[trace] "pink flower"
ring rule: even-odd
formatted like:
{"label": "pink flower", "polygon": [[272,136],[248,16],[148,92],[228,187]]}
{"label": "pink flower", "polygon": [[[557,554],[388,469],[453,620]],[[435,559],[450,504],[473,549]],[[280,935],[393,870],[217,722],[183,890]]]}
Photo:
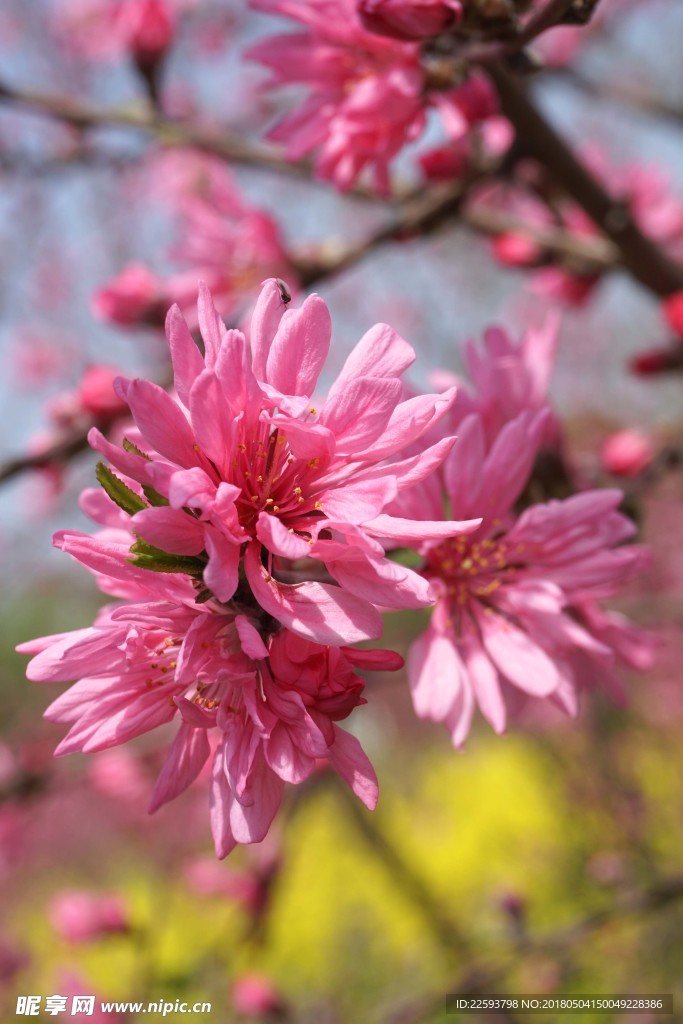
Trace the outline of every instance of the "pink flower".
{"label": "pink flower", "polygon": [[[110,460],[115,469],[158,495],[153,502],[134,501],[132,528],[149,546],[188,560],[208,593],[222,602],[240,601],[245,591],[270,616],[302,637],[333,646],[376,638],[382,633],[378,608],[413,608],[431,604],[433,595],[423,577],[387,559],[381,540],[400,541],[415,537],[415,524],[385,513],[400,491],[434,471],[454,442],[447,437],[414,457],[398,460],[399,453],[441,420],[452,403],[456,392],[403,399],[402,373],[414,359],[413,349],[386,325],[376,325],[358,342],[326,399],[313,405],[312,395],[330,345],[331,325],[328,309],[318,296],[310,296],[299,309],[287,309],[278,282],[265,283],[251,320],[251,346],[240,331],[226,331],[205,288],[200,291],[199,316],[206,354],[203,360],[177,308],[171,309],[166,326],[175,373],[176,399],[149,381],[119,381],[119,392],[126,400],[140,433],[142,449],[119,450],[93,430],[90,443]],[[419,523],[420,536],[440,538],[477,527],[475,519],[469,523]],[[293,562],[302,567],[295,583],[288,582]],[[139,552],[136,564],[145,566],[147,555]]]}
{"label": "pink flower", "polygon": [[[457,378],[440,375],[442,384],[457,384],[459,388],[457,398],[446,420],[447,428],[456,432],[464,417],[474,411],[480,416],[485,434],[487,446],[491,445],[504,426],[523,411],[538,411],[546,407],[551,376],[554,368],[557,347],[559,320],[549,315],[541,328],[528,328],[516,343],[502,327],[491,327],[484,332],[483,345],[477,346],[472,340],[466,344],[463,355],[465,366],[471,384],[460,382]],[[557,439],[559,427],[554,418],[549,415],[544,440],[549,443]]]}
{"label": "pink flower", "polygon": [[163,281],[152,273],[144,264],[134,263],[126,267],[94,295],[92,302],[92,310],[95,316],[123,327],[145,323],[154,325],[163,323],[163,314],[168,304]]}
{"label": "pink flower", "polygon": [[[518,267],[527,266],[533,271],[531,285],[535,293],[570,306],[581,306],[592,296],[604,273],[604,267],[593,259],[576,255],[562,257],[543,244],[542,237],[544,232],[562,229],[589,245],[601,235],[595,225],[578,206],[568,199],[559,199],[548,205],[540,196],[548,192],[552,184],[536,164],[524,161],[518,165],[517,180],[511,185],[484,187],[472,201],[512,214],[528,226],[528,230],[506,231],[495,237],[492,244],[494,256],[502,263]],[[579,156],[616,199],[626,204],[629,212],[642,229],[666,248],[675,259],[683,255],[683,203],[672,193],[670,182],[658,167],[630,163],[623,167],[614,166],[597,146],[585,146]]]}
{"label": "pink flower", "polygon": [[128,915],[120,898],[115,895],[93,893],[83,890],[61,890],[51,901],[48,912],[51,923],[57,933],[71,943],[88,943],[107,935],[125,932],[129,929]]}
{"label": "pink flower", "polygon": [[427,107],[435,106],[447,135],[456,142],[468,133],[474,115],[471,109],[472,93],[477,93],[477,110],[481,111],[485,92],[486,106],[497,114],[494,91],[483,75],[473,78],[477,85],[452,88],[449,83],[435,84],[422,64],[420,44],[387,38],[365,30],[358,13],[356,0],[250,0],[256,9],[285,16],[303,24],[303,31],[271,37],[251,48],[247,55],[274,71],[268,85],[273,88],[296,82],[310,87],[311,92],[300,108],[286,117],[269,133],[272,140],[286,143],[288,159],[297,160],[317,150],[316,169],[320,176],[331,180],[341,189],[349,189],[367,167],[373,172],[377,189],[382,193],[389,192],[389,164],[407,144],[417,139],[425,130]]}
{"label": "pink flower", "polygon": [[404,399],[400,376],[414,358],[413,350],[385,324],[372,327],[352,352],[326,399],[312,407],[312,393],[329,348],[331,325],[326,305],[315,295],[288,311],[281,282],[265,284],[251,322],[251,345],[239,331],[226,331],[205,288],[200,292],[199,317],[206,353],[202,358],[177,308],[169,312],[168,327],[177,398],[145,380],[117,382],[137,425],[120,449],[93,430],[91,443],[108,457],[121,477],[100,463],[97,474],[104,491],[85,491],[82,506],[104,528],[94,536],[70,530],[56,534],[54,543],[92,570],[103,590],[118,600],[102,609],[92,628],[41,638],[18,648],[33,657],[26,674],[34,681],[79,681],[50,705],[46,717],[71,726],[56,753],[104,751],[176,719],[180,725],[151,797],[152,810],[186,790],[212,756],[211,821],[218,856],[223,857],[237,844],[262,841],[281,802],[285,782],[301,783],[324,761],[340,774],[369,808],[378,799],[375,775],[357,740],[336,725],[364,701],[358,669],[399,669],[403,660],[389,651],[355,650],[345,644],[380,634],[379,608],[419,607],[434,601],[428,579],[387,559],[382,542],[436,541],[477,528],[480,522],[413,522],[385,512],[402,489],[419,483],[441,464],[454,440],[446,437],[417,455],[400,459],[399,452],[435,426],[451,406],[455,392]]}
{"label": "pink flower", "polygon": [[683,291],[679,291],[667,297],[662,303],[662,309],[666,322],[674,334],[679,337],[683,337]]}
{"label": "pink flower", "polygon": [[174,720],[180,724],[151,797],[150,811],[179,795],[194,781],[213,752],[211,819],[217,854],[222,858],[237,844],[262,841],[282,800],[284,782],[301,783],[314,771],[319,757],[328,761],[367,806],[374,807],[377,797],[376,775],[356,739],[335,724],[364,700],[356,667],[397,669],[403,661],[391,652],[325,648],[283,633],[272,634],[273,625],[245,603],[228,609],[211,600],[196,604],[196,589],[187,575],[152,572],[132,566],[128,559],[131,536],[124,516],[102,492],[85,492],[85,506],[107,525],[96,537],[65,533],[56,535],[56,544],[87,565],[105,591],[121,598],[101,611],[92,627],[21,644],[19,650],[34,656],[26,672],[31,680],[41,682],[80,680],[50,705],[45,717],[71,726],[55,753],[104,751]]}
{"label": "pink flower", "polygon": [[265,975],[254,972],[239,976],[234,982],[232,989],[232,1005],[235,1012],[243,1016],[262,1019],[265,1014],[281,1014],[283,1009],[282,999],[273,983]]}
{"label": "pink flower", "polygon": [[253,301],[265,276],[288,277],[292,274],[276,222],[265,212],[246,201],[223,163],[206,155],[176,150],[158,157],[145,169],[144,187],[152,202],[160,201],[173,218],[176,242],[167,254],[176,268],[169,274],[158,275],[143,264],[131,263],[101,288],[92,299],[92,311],[101,319],[126,327],[144,325],[161,326],[169,304],[177,303],[194,331],[197,326],[196,311],[197,279],[206,283],[222,316],[235,317],[247,301]]}
{"label": "pink flower", "polygon": [[[476,413],[465,418],[459,430],[459,439],[443,468],[445,491],[455,515],[467,515],[474,508],[484,511],[484,521],[476,533],[424,546],[424,572],[440,595],[430,625],[409,652],[408,673],[417,715],[446,723],[456,747],[464,743],[477,705],[497,733],[505,730],[508,709],[531,697],[549,699],[571,714],[576,714],[579,690],[598,684],[618,696],[621,691],[615,668],[619,661],[639,668],[651,663],[651,640],[622,618],[612,619],[599,609],[599,601],[614,594],[644,564],[645,552],[635,545],[622,546],[634,534],[634,525],[616,510],[622,497],[619,491],[589,491],[564,500],[532,505],[518,516],[513,509],[528,479],[545,430],[546,412],[524,412],[505,425],[487,451],[483,422]],[[433,487],[419,494],[425,515],[436,516],[441,498]]]}
{"label": "pink flower", "polygon": [[618,431],[610,435],[604,443],[601,450],[601,460],[603,467],[606,471],[615,475],[629,477],[636,476],[640,473],[651,463],[655,453],[651,439],[640,431],[632,428]]}
{"label": "pink flower", "polygon": [[[56,427],[62,430],[69,429],[95,422],[106,424],[127,413],[127,406],[114,389],[114,381],[119,377],[119,370],[103,364],[94,364],[84,370],[80,380],[74,389],[55,396],[47,406],[48,413]],[[52,438],[51,443],[56,439]]]}
{"label": "pink flower", "polygon": [[222,316],[234,315],[247,298],[252,299],[266,276],[290,276],[291,272],[277,223],[268,214],[247,202],[223,163],[207,156],[182,152],[167,154],[151,168],[152,185],[157,196],[161,185],[164,198],[177,218],[176,233],[178,241],[169,255],[182,270],[165,281],[165,292],[178,302],[186,316],[192,316],[198,278],[206,282]]}
{"label": "pink flower", "polygon": [[462,5],[458,0],[357,0],[357,7],[361,22],[369,31],[400,40],[417,40],[437,35],[460,20],[463,12]]}
{"label": "pink flower", "polygon": [[184,9],[194,4],[194,0],[62,0],[58,13],[57,30],[69,47],[92,60],[106,60],[116,58],[128,53],[141,63],[157,61],[167,52],[173,41],[179,16]]}

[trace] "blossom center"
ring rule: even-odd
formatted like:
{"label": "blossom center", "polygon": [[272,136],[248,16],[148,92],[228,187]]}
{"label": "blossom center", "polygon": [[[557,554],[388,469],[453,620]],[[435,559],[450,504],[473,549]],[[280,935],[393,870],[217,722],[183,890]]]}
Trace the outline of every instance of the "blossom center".
{"label": "blossom center", "polygon": [[286,526],[299,532],[306,532],[321,515],[322,504],[316,497],[317,492],[315,479],[320,460],[316,458],[306,459],[297,458],[292,454],[283,431],[278,429],[271,431],[268,423],[261,423],[254,432],[244,432],[236,446],[232,461],[232,481],[243,492],[236,502],[239,520],[244,529],[253,534],[261,511],[276,515]]}
{"label": "blossom center", "polygon": [[464,604],[473,598],[481,599],[490,596],[511,578],[519,564],[521,551],[519,545],[512,548],[504,538],[490,538],[472,541],[466,535],[447,539],[432,549],[427,556],[425,575],[442,580],[446,586],[448,595],[457,604]]}

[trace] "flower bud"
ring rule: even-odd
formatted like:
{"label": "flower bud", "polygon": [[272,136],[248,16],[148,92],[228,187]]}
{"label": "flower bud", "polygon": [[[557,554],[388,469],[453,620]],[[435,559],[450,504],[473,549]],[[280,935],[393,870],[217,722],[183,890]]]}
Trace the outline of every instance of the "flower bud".
{"label": "flower bud", "polygon": [[358,0],[358,13],[365,28],[374,33],[405,41],[424,39],[437,35],[462,19],[462,4],[456,0]]}
{"label": "flower bud", "polygon": [[601,460],[603,468],[612,475],[631,477],[638,475],[652,460],[654,456],[654,449],[651,441],[645,434],[635,429],[624,429],[614,433],[607,438],[601,449]]}

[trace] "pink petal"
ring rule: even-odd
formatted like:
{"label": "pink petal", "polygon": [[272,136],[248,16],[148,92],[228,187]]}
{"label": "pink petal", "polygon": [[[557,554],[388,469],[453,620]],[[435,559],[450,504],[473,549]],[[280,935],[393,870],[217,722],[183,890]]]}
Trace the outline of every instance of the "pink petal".
{"label": "pink petal", "polygon": [[451,710],[462,689],[466,685],[464,667],[456,649],[453,637],[440,633],[431,626],[411,645],[407,659],[408,675],[415,712],[420,718],[426,718],[436,721],[443,721]]}
{"label": "pink petal", "polygon": [[244,560],[246,576],[258,603],[270,614],[300,636],[324,644],[335,646],[376,638],[382,634],[382,618],[374,607],[337,587],[315,582],[287,585],[269,577],[260,560],[260,545],[250,544],[247,548]]}
{"label": "pink petal", "polygon": [[345,590],[367,601],[384,608],[404,609],[425,607],[433,604],[435,599],[429,581],[410,569],[388,559],[369,559],[353,548],[346,557],[327,563],[330,573]]}
{"label": "pink petal", "polygon": [[280,289],[275,279],[269,279],[263,283],[251,320],[250,339],[252,358],[253,371],[257,379],[263,381],[267,380],[266,368],[269,351],[281,320],[286,310]]}
{"label": "pink petal", "polygon": [[151,448],[168,459],[181,465],[192,466],[197,464],[197,453],[194,447],[195,440],[191,427],[177,403],[158,385],[146,380],[136,380],[131,382],[128,391],[128,402],[139,430]]}
{"label": "pink petal", "polygon": [[173,304],[169,310],[166,319],[166,335],[169,343],[174,373],[175,388],[179,398],[187,408],[189,402],[189,395],[192,385],[204,368],[204,362],[177,304]]}
{"label": "pink petal", "polygon": [[235,624],[241,643],[242,649],[247,656],[258,661],[268,656],[268,651],[260,634],[256,628],[249,621],[244,614],[236,615]]}
{"label": "pink petal", "polygon": [[481,523],[481,519],[474,519],[463,521],[448,521],[436,522],[407,520],[383,514],[363,524],[366,531],[374,536],[409,543],[417,541],[425,541],[438,540],[457,535],[469,533],[477,529]]}
{"label": "pink petal", "polygon": [[326,303],[317,295],[313,294],[307,298],[299,309],[288,309],[282,317],[268,354],[266,365],[266,380],[285,395],[311,395],[328,354],[331,338],[332,327],[330,315]]}
{"label": "pink petal", "polygon": [[275,555],[293,560],[300,558],[307,557],[311,554],[311,546],[308,541],[292,532],[274,515],[262,511],[257,520],[256,535],[263,545]]}
{"label": "pink petal", "polygon": [[537,697],[547,696],[559,686],[560,678],[557,669],[547,654],[531,640],[530,636],[501,615],[477,610],[476,617],[487,653],[502,675],[523,691]]}
{"label": "pink petal", "polygon": [[208,528],[205,535],[206,543],[206,550],[209,556],[209,560],[203,574],[203,580],[205,585],[220,602],[227,602],[232,598],[237,588],[239,581],[238,572],[240,556],[240,546],[227,538],[216,529]]}
{"label": "pink petal", "polygon": [[374,810],[377,804],[379,792],[377,778],[373,768],[356,737],[335,725],[334,730],[335,740],[328,752],[329,761],[334,770],[345,780],[353,792],[369,810]]}
{"label": "pink petal", "polygon": [[373,326],[360,340],[349,355],[339,376],[330,389],[330,397],[344,391],[352,381],[359,377],[380,377],[385,378],[400,377],[415,359],[416,355],[412,347],[388,325],[379,323]]}
{"label": "pink petal", "polygon": [[395,409],[383,434],[366,452],[358,453],[357,457],[378,460],[388,457],[398,452],[419,438],[444,417],[455,401],[456,389],[454,388],[440,395],[420,395],[400,403]]}
{"label": "pink petal", "polygon": [[186,789],[196,778],[210,755],[210,746],[206,729],[191,727],[183,722],[171,746],[161,771],[156,781],[149,805],[149,813],[153,813],[158,807],[176,797]]}
{"label": "pink petal", "polygon": [[221,860],[235,848],[237,842],[230,827],[230,809],[233,798],[225,773],[224,766],[223,748],[219,747],[214,756],[212,771],[212,780],[210,794],[210,819],[216,855]]}
{"label": "pink petal", "polygon": [[204,526],[183,510],[166,507],[154,507],[135,514],[130,521],[136,533],[150,544],[172,554],[185,555],[197,555],[204,549]]}
{"label": "pink petal", "polygon": [[400,400],[404,387],[398,379],[362,377],[350,381],[343,390],[337,391],[333,397],[327,400],[318,421],[334,433],[337,453],[353,455],[371,445],[385,430],[393,411]]}
{"label": "pink petal", "polygon": [[265,837],[281,803],[285,784],[266,763],[262,753],[258,754],[249,782],[250,803],[246,804],[233,799],[230,809],[230,828],[235,839],[241,843],[253,843],[262,841]]}
{"label": "pink petal", "polygon": [[205,361],[207,368],[213,369],[221,348],[222,338],[225,331],[225,326],[215,308],[211,293],[206,284],[200,281],[198,291],[198,320],[202,337],[205,345]]}
{"label": "pink petal", "polygon": [[190,406],[194,436],[201,449],[223,475],[228,475],[235,438],[235,420],[227,414],[225,398],[221,384],[213,371],[207,369],[195,380],[190,395]]}

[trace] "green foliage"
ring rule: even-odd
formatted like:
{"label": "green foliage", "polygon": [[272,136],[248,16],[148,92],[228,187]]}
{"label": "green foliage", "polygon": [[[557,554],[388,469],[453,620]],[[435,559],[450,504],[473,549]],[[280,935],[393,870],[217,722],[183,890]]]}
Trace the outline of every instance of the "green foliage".
{"label": "green foliage", "polygon": [[109,497],[125,512],[130,516],[148,507],[146,502],[132,490],[103,463],[99,462],[96,467],[96,475],[97,479]]}

